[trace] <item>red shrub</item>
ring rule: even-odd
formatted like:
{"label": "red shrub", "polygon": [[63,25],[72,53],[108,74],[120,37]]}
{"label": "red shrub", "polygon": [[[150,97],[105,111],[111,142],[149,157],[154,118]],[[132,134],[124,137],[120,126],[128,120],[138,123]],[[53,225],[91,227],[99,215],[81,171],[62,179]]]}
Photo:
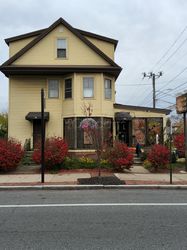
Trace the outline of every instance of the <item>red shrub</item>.
{"label": "red shrub", "polygon": [[184,139],[184,135],[183,133],[181,134],[175,135],[174,138],[174,142],[173,140],[174,145],[177,149],[179,156],[180,157],[184,157],[185,155],[185,150]]}
{"label": "red shrub", "polygon": [[[45,160],[46,168],[50,169],[54,166],[60,165],[64,160],[64,159],[67,155],[68,151],[68,146],[67,144],[62,138],[58,137],[50,137],[52,138],[48,138],[45,143]],[[41,161],[41,148],[39,144],[37,148],[37,149],[34,150],[32,157],[33,161],[40,165]]]}
{"label": "red shrub", "polygon": [[148,154],[148,159],[151,163],[152,165],[155,169],[156,170],[160,167],[165,167],[169,162],[169,158],[170,154],[168,149],[167,147],[162,145],[157,144],[153,146],[152,147],[149,153]]}
{"label": "red shrub", "polygon": [[133,155],[132,150],[128,148],[126,144],[116,141],[113,146],[113,147],[109,149],[107,156],[110,163],[112,163],[113,166],[115,170],[121,171],[126,168],[127,169],[129,169],[133,163]]}
{"label": "red shrub", "polygon": [[20,143],[12,139],[7,140],[3,139],[0,139],[0,169],[4,171],[8,171],[16,169],[16,168],[20,162],[24,154],[24,152]]}

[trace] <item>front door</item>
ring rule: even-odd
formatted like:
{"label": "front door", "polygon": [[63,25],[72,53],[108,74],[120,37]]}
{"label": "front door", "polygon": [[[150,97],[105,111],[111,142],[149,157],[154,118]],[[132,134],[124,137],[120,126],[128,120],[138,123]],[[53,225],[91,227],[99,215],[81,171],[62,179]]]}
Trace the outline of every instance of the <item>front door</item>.
{"label": "front door", "polygon": [[37,144],[40,143],[41,139],[41,120],[33,120],[33,147],[36,148]]}
{"label": "front door", "polygon": [[130,121],[119,121],[116,127],[117,129],[116,133],[118,137],[119,140],[124,143],[128,145],[129,147],[131,143],[130,140]]}

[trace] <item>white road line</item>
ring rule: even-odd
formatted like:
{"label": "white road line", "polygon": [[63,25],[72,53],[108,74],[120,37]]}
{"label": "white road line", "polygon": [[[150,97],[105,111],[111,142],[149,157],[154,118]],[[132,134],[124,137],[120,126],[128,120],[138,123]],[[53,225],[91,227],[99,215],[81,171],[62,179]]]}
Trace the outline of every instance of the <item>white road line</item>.
{"label": "white road line", "polygon": [[86,207],[103,206],[187,206],[187,203],[84,203],[86,204],[83,203],[79,204],[13,204],[7,205],[9,204],[4,205],[0,205],[0,208],[22,208],[47,207]]}

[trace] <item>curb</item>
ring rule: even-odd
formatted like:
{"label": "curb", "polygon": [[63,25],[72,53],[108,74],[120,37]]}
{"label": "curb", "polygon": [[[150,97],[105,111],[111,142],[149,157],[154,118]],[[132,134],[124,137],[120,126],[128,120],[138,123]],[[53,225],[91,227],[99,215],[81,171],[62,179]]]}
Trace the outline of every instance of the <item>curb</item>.
{"label": "curb", "polygon": [[122,190],[137,189],[156,190],[160,189],[165,190],[187,190],[187,185],[156,185],[152,184],[154,185],[38,185],[18,186],[0,186],[0,191],[11,190],[22,190],[20,191],[29,190],[100,190],[104,189],[108,190],[108,189]]}

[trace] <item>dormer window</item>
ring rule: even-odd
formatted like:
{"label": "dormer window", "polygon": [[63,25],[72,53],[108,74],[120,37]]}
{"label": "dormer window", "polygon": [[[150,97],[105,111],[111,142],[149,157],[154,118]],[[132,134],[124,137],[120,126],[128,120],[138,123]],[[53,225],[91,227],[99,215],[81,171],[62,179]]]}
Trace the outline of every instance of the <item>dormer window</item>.
{"label": "dormer window", "polygon": [[57,58],[66,58],[67,56],[67,43],[66,39],[62,39],[61,38],[57,39]]}

